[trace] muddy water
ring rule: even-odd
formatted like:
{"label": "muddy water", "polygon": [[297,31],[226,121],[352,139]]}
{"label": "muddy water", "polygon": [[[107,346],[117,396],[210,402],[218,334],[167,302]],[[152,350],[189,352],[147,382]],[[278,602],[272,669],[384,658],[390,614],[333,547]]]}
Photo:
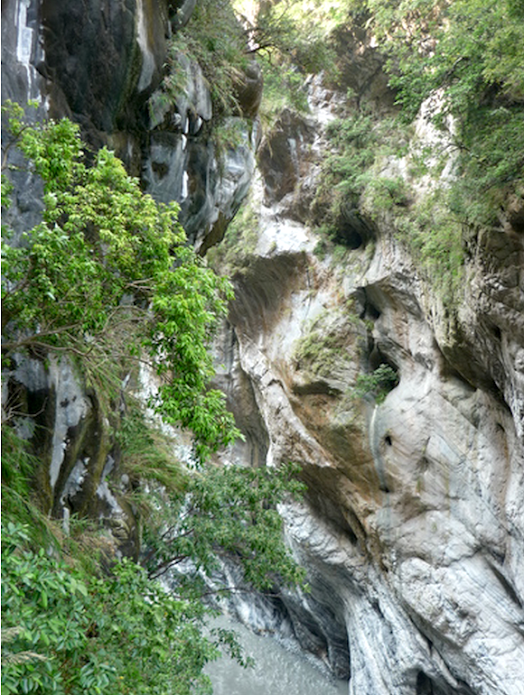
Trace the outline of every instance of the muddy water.
{"label": "muddy water", "polygon": [[225,657],[209,665],[206,670],[212,681],[214,695],[348,695],[348,682],[331,680],[327,675],[314,665],[300,652],[285,647],[274,639],[254,634],[238,623],[223,617],[218,620],[219,626],[235,629],[245,652],[255,660],[255,667],[245,670],[235,662]]}

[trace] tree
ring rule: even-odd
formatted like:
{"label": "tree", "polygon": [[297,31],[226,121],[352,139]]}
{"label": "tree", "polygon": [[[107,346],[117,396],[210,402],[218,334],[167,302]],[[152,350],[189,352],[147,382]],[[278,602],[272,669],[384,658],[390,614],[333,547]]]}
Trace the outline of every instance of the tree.
{"label": "tree", "polygon": [[303,574],[279,539],[282,533],[282,519],[277,510],[277,504],[287,497],[300,495],[304,487],[296,478],[299,471],[297,466],[289,464],[278,469],[225,467],[208,467],[189,476],[182,494],[178,491],[166,498],[162,492],[146,529],[145,542],[147,549],[142,560],[151,577],[158,577],[190,558],[193,564],[192,572],[187,572],[179,589],[183,592],[200,592],[198,577],[204,574],[210,577],[219,566],[217,558],[224,557],[232,559],[242,567],[245,580],[249,585],[262,590],[269,590],[283,584],[293,585],[303,580]]}
{"label": "tree", "polygon": [[[84,693],[150,695],[186,695],[211,692],[209,680],[202,672],[205,664],[219,657],[223,649],[244,665],[248,665],[231,631],[207,627],[207,617],[217,614],[204,600],[209,593],[219,596],[223,590],[209,591],[201,576],[212,576],[221,554],[241,562],[246,586],[271,590],[279,580],[291,585],[303,580],[303,572],[296,566],[283,542],[281,533],[282,521],[275,506],[289,494],[298,495],[303,487],[293,479],[297,468],[292,466],[276,471],[211,467],[187,478],[187,485],[171,495],[167,505],[163,491],[158,493],[164,504],[154,503],[157,523],[146,523],[144,567],[129,560],[114,561],[107,574],[95,563],[86,564],[86,556],[96,555],[97,536],[81,533],[75,546],[71,538],[49,554],[34,541],[34,529],[20,524],[15,518],[5,519],[2,528],[2,600],[3,654],[2,685],[7,693],[64,694],[74,695]],[[192,570],[184,574],[169,592],[154,578],[184,561],[190,561]]]}
{"label": "tree", "polygon": [[[118,437],[124,461],[134,472],[133,487],[149,485],[149,514],[144,514],[146,544],[141,565],[126,559],[107,558],[99,533],[82,529],[73,537],[65,537],[56,524],[43,516],[31,496],[30,474],[34,458],[12,428],[3,426],[5,465],[2,470],[2,498],[8,502],[2,529],[2,561],[3,689],[12,693],[186,695],[211,692],[203,667],[224,649],[244,663],[233,633],[207,628],[206,619],[213,611],[203,602],[207,591],[194,573],[179,581],[176,594],[168,591],[154,578],[186,559],[207,576],[214,571],[217,553],[239,560],[247,583],[266,590],[280,580],[291,584],[302,577],[284,544],[276,504],[301,490],[294,467],[273,471],[198,466],[192,473],[177,463],[139,409],[129,404]],[[192,429],[201,461],[215,448],[232,440],[238,434],[220,393],[206,388],[214,369],[207,347],[232,295],[229,282],[214,275],[185,243],[185,235],[177,220],[177,205],[159,205],[142,191],[111,152],[102,148],[87,166],[77,127],[68,120],[31,125],[24,121],[21,108],[10,103],[6,109],[11,137],[4,152],[4,165],[10,148],[17,146],[44,184],[42,221],[16,243],[12,231],[3,228],[3,359],[9,361],[16,351],[33,355],[66,354],[84,370],[97,374],[108,361],[119,369],[130,369],[139,360],[147,359],[162,381],[155,405],[159,416]]]}
{"label": "tree", "polygon": [[[165,74],[161,91],[153,95],[150,106],[154,113],[157,103],[176,101],[184,87],[185,78],[180,66],[180,53],[199,64],[206,79],[212,97],[214,113],[211,126],[215,126],[214,139],[233,143],[238,134],[227,120],[224,127],[224,118],[242,115],[241,95],[245,85],[245,74],[252,60],[257,59],[264,76],[265,109],[275,110],[291,103],[294,108],[308,110],[304,83],[307,73],[333,69],[335,56],[328,37],[329,31],[343,18],[345,6],[352,0],[335,0],[326,8],[318,1],[314,15],[308,10],[306,1],[255,2],[236,0],[199,0],[187,25],[175,33],[170,43]],[[222,125],[221,132],[217,132],[217,124]]]}
{"label": "tree", "polygon": [[7,693],[34,693],[38,695],[81,695],[87,693],[149,695],[186,695],[211,692],[209,680],[202,672],[204,665],[220,655],[222,646],[243,662],[233,635],[224,632],[205,631],[205,619],[209,612],[201,602],[174,598],[157,582],[152,582],[140,566],[126,559],[115,563],[109,575],[90,575],[69,557],[67,561],[51,556],[42,549],[32,549],[28,528],[9,521],[2,529],[2,688]]}
{"label": "tree", "polygon": [[177,221],[178,204],[162,205],[140,190],[139,181],[127,175],[121,162],[105,147],[94,156],[93,166],[87,166],[77,126],[66,119],[29,126],[20,107],[10,103],[6,108],[11,140],[6,147],[16,146],[27,158],[29,167],[44,181],[42,222],[24,234],[21,244],[13,245],[10,229],[3,229],[3,280],[2,289],[4,341],[2,348],[3,358],[25,349],[74,355],[83,369],[95,370],[106,360],[122,365],[145,358],[163,381],[154,406],[166,421],[191,429],[195,435],[197,453],[201,459],[220,446],[229,443],[238,435],[232,415],[226,411],[223,393],[206,389],[214,370],[208,346],[233,294],[229,281],[214,274],[186,243],[185,233]]}

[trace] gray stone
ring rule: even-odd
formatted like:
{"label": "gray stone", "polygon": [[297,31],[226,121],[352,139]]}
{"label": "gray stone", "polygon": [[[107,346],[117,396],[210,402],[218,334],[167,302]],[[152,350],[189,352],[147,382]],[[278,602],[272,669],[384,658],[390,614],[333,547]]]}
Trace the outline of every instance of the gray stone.
{"label": "gray stone", "polygon": [[[231,453],[237,463],[276,466],[290,460],[300,463],[308,491],[304,503],[283,505],[287,542],[308,572],[312,593],[282,592],[283,612],[245,602],[240,612],[294,635],[341,676],[350,675],[349,695],[520,695],[524,694],[524,331],[522,203],[510,199],[500,231],[480,234],[467,261],[462,299],[451,313],[385,223],[369,226],[361,201],[352,201],[345,214],[351,230],[375,243],[354,244],[341,266],[313,255],[314,237],[305,226],[326,142],[322,128],[335,117],[341,98],[312,80],[314,120],[307,122],[288,111],[268,138],[261,157],[267,192],[255,254],[235,278],[236,294],[222,348],[225,366],[218,376],[247,439]],[[181,59],[188,78],[187,94],[178,98],[177,109],[159,107],[143,140],[128,133],[143,127],[145,101],[157,88],[164,56],[165,23],[158,3],[142,4],[142,24],[138,21],[135,1],[108,2],[100,14],[95,3],[45,1],[42,18],[48,30],[43,61],[36,2],[5,3],[6,96],[38,93],[42,87],[36,67],[49,83],[53,115],[74,114],[98,144],[110,136],[133,151],[129,158],[144,165],[144,180],[159,201],[178,200],[190,239],[202,253],[219,240],[246,193],[253,173],[257,135],[243,125],[241,144],[219,158],[202,125],[211,117],[209,93],[198,67]],[[121,547],[133,555],[138,536],[132,513],[118,491],[125,485],[103,413],[68,361],[51,360],[47,369],[37,360],[17,359],[3,386],[3,412],[19,409],[19,428],[28,438],[40,428],[45,434],[39,451],[48,468],[43,484],[48,509],[58,517],[76,512],[107,519]],[[392,111],[392,99],[381,68],[384,61],[363,31],[354,30],[344,39],[347,50],[342,83],[377,112]],[[381,364],[393,365],[400,379],[379,403],[371,393],[358,395],[359,374],[370,374]],[[427,118],[440,102],[436,94],[424,106],[415,129],[416,148],[438,136]],[[19,195],[17,209],[26,216],[18,232],[39,216],[30,195]],[[179,22],[186,21],[193,2],[175,2]],[[411,192],[422,197],[432,188],[427,179]],[[102,18],[112,16],[107,29],[100,30]],[[397,161],[396,176],[406,171]],[[150,42],[149,29],[160,41]]]}
{"label": "gray stone", "polygon": [[[236,278],[236,297],[230,316],[238,347],[230,370],[240,370],[248,379],[229,382],[229,400],[242,402],[242,389],[251,388],[268,441],[267,466],[290,460],[300,462],[308,490],[305,506],[288,505],[283,511],[291,548],[308,571],[311,597],[285,597],[301,643],[315,653],[323,648],[334,671],[343,674],[342,661],[350,668],[349,695],[409,695],[426,693],[476,695],[517,695],[524,692],[523,585],[524,544],[523,351],[521,272],[522,240],[504,235],[480,239],[477,255],[466,268],[468,282],[454,321],[386,227],[377,227],[374,249],[356,248],[340,268],[312,256],[307,234],[296,231],[304,249],[290,254],[275,244],[273,252],[252,258],[248,268]],[[386,362],[398,368],[399,382],[379,405],[371,397],[353,398],[358,373]],[[262,208],[257,249],[265,249],[270,215]],[[340,646],[341,620],[347,629],[346,649],[327,648],[331,639]],[[286,209],[273,199],[270,209],[283,217]],[[350,302],[356,315],[340,321]],[[337,361],[331,360],[329,339],[334,340]],[[309,353],[299,348],[309,339]]]}
{"label": "gray stone", "polygon": [[169,6],[173,9],[174,13],[172,17],[172,26],[175,31],[184,27],[189,20],[196,6],[197,0],[169,0]]}

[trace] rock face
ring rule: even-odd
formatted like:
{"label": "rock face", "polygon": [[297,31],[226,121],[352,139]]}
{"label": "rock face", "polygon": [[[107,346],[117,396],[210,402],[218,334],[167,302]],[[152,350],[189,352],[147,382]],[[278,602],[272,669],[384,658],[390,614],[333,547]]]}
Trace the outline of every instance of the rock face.
{"label": "rock face", "polygon": [[[161,201],[175,200],[181,204],[180,219],[191,241],[203,249],[213,243],[205,238],[220,239],[246,194],[254,166],[254,150],[258,142],[257,126],[241,121],[242,143],[219,154],[205,126],[213,117],[209,88],[199,66],[184,54],[176,56],[177,70],[186,76],[175,100],[166,97],[162,85],[170,39],[174,32],[189,21],[196,3],[143,0],[105,0],[101,2],[76,0],[66,3],[49,0],[11,0],[2,7],[3,58],[2,98],[25,104],[30,99],[38,99],[41,105],[36,117],[70,117],[81,125],[83,135],[91,146],[109,145],[124,162],[130,173],[142,178],[149,191]],[[244,81],[240,80],[245,92],[246,116],[255,120],[262,87],[260,76],[248,68]]]}
{"label": "rock face", "polygon": [[271,198],[281,200],[285,195],[294,191],[298,183],[301,173],[305,174],[304,161],[307,155],[307,145],[311,143],[313,139],[312,125],[307,123],[302,117],[286,108],[280,116],[263,143],[258,156],[259,168],[264,177],[265,186]]}
{"label": "rock face", "polygon": [[[176,200],[181,206],[180,217],[189,239],[201,252],[219,240],[247,193],[254,168],[254,151],[258,142],[256,115],[262,86],[259,73],[247,71],[245,100],[251,121],[237,117],[238,144],[218,153],[209,126],[214,116],[209,88],[199,66],[182,53],[177,56],[177,68],[185,78],[176,99],[166,97],[161,86],[171,34],[189,21],[196,3],[161,0],[75,0],[65,3],[52,0],[9,0],[2,5],[2,101],[11,100],[23,105],[34,99],[39,107],[27,110],[29,119],[69,117],[80,124],[83,136],[92,148],[107,145],[120,156],[131,174],[141,177],[146,189],[161,202]],[[40,483],[46,509],[59,518],[75,513],[107,518],[122,552],[137,554],[138,535],[133,513],[107,485],[111,478],[116,491],[123,484],[117,472],[118,448],[108,430],[117,422],[119,404],[112,403],[115,422],[110,423],[95,389],[89,390],[67,359],[44,368],[42,361],[17,357],[3,375],[3,407],[15,417],[19,429],[35,440],[38,453],[50,466]],[[13,204],[4,218],[18,235],[40,222],[42,185],[24,166],[10,174],[14,182]],[[18,156],[13,148],[9,157]]]}
{"label": "rock face", "polygon": [[[340,263],[318,259],[312,252],[315,242],[307,228],[290,218],[269,170],[270,174],[256,204],[261,225],[255,257],[236,278],[236,299],[231,312],[236,353],[229,381],[230,401],[239,404],[239,424],[244,424],[245,402],[251,402],[245,457],[275,465],[290,459],[301,463],[309,491],[306,505],[284,508],[289,540],[301,562],[309,569],[310,597],[283,597],[299,638],[311,651],[322,651],[338,675],[350,674],[349,695],[435,694],[516,695],[524,692],[524,581],[524,465],[522,357],[524,344],[523,237],[517,226],[481,235],[467,265],[463,294],[454,320],[426,280],[420,278],[410,258],[385,226],[375,229],[373,243],[348,249]],[[398,382],[381,401],[358,391],[358,376],[383,364],[397,372]],[[298,168],[295,193],[303,181]],[[315,133],[322,139],[320,120]]]}
{"label": "rock face", "polygon": [[107,407],[94,389],[88,387],[68,359],[55,359],[52,355],[45,366],[41,360],[14,356],[11,369],[3,372],[3,411],[7,418],[14,420],[19,435],[32,441],[42,459],[49,462],[47,469],[43,467],[38,470],[38,489],[45,511],[62,520],[67,530],[71,514],[104,520],[115,541],[112,549],[133,556],[138,552],[138,529],[132,509],[122,493],[128,488],[124,477],[114,475],[120,453],[111,434],[109,417],[113,426],[117,421],[118,413],[108,413]]}

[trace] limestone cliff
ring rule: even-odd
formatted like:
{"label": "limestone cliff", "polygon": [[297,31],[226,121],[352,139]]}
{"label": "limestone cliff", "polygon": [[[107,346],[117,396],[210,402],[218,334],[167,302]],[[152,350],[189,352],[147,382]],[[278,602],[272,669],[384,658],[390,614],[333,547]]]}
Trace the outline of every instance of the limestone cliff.
{"label": "limestone cliff", "polygon": [[[350,675],[350,695],[412,693],[515,694],[524,692],[523,587],[524,478],[522,361],[524,356],[523,237],[518,224],[479,236],[466,265],[460,302],[450,310],[384,220],[373,226],[361,217],[347,227],[346,248],[339,259],[314,253],[317,242],[307,224],[306,192],[315,188],[318,154],[326,156],[323,128],[339,104],[340,96],[314,85],[311,91],[312,118],[286,130],[286,121],[278,123],[263,153],[279,142],[278,153],[261,161],[263,177],[252,203],[259,225],[256,247],[236,275],[236,299],[231,311],[233,358],[227,387],[247,437],[245,457],[274,466],[287,459],[301,462],[309,489],[307,505],[284,509],[290,541],[308,571],[313,593],[304,599],[288,596],[285,601],[302,643],[326,658],[340,675]],[[359,392],[360,375],[374,370],[385,364],[398,375],[380,396]],[[291,170],[289,191],[274,188],[284,161]],[[425,137],[429,128],[421,116],[417,133]]]}
{"label": "limestone cliff", "polygon": [[[363,207],[346,211],[342,250],[318,253],[318,239],[311,230],[310,206],[318,183],[318,171],[328,148],[324,128],[346,96],[312,79],[309,88],[311,117],[284,112],[260,148],[260,175],[253,189],[254,241],[241,240],[234,278],[237,293],[218,353],[224,368],[218,377],[246,439],[224,455],[248,464],[276,466],[289,459],[301,463],[309,491],[303,505],[283,508],[289,541],[307,570],[312,591],[306,595],[284,593],[282,599],[301,644],[328,662],[339,677],[349,677],[349,695],[524,695],[524,237],[519,201],[507,209],[500,230],[481,232],[470,245],[459,299],[451,310],[393,232],[387,217],[368,219]],[[160,200],[178,199],[189,236],[204,251],[218,240],[246,194],[253,171],[256,133],[245,133],[244,140],[218,167],[213,143],[206,138],[204,125],[212,116],[209,96],[197,65],[181,59],[187,89],[175,106],[151,113],[145,105],[160,84],[166,37],[190,16],[192,2],[68,2],[9,0],[2,5],[4,63],[3,97],[19,101],[40,97],[40,115],[70,115],[81,123],[93,146],[108,142]],[[43,445],[50,462],[49,508],[109,514],[123,542],[134,540],[133,521],[106,482],[117,457],[95,394],[80,387],[67,364],[52,364],[46,372],[38,361],[23,361],[5,379],[6,406],[22,397],[28,413],[50,433]],[[376,49],[352,37],[345,55],[349,84],[379,112],[391,110],[393,101]],[[18,190],[15,211],[21,224],[38,214],[31,202],[32,180]],[[383,364],[394,376],[380,394],[359,377],[372,374]],[[416,130],[421,141],[432,136],[422,113]]]}

